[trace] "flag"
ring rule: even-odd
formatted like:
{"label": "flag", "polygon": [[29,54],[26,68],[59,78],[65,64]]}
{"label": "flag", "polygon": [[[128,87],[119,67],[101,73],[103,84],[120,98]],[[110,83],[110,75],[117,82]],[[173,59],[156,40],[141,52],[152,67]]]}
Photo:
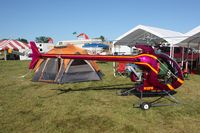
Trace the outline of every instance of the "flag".
{"label": "flag", "polygon": [[53,43],[53,39],[49,37],[48,39],[48,43]]}
{"label": "flag", "polygon": [[75,35],[78,33],[76,32],[71,33],[74,35]]}

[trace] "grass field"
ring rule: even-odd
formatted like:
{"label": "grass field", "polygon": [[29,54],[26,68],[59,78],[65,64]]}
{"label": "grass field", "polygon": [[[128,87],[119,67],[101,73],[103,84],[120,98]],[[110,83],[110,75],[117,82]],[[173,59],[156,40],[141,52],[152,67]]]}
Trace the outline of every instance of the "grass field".
{"label": "grass field", "polygon": [[27,66],[29,62],[25,61],[0,61],[0,132],[4,133],[11,132],[27,132],[25,133],[34,132],[50,132],[55,133],[59,132],[80,133],[88,132],[93,133],[100,132],[106,132],[108,133],[115,132],[119,133],[124,132],[141,132],[156,133],[154,132],[163,133],[176,133],[180,132],[191,133],[195,133],[200,132],[200,75],[192,75],[190,80],[185,81],[184,85],[180,87],[175,95],[180,101],[184,103],[177,106],[152,108],[148,111],[144,111],[138,108],[133,108],[133,103],[136,103],[139,99],[135,96],[117,96],[116,93],[119,89],[133,86],[128,78],[119,77],[115,78],[112,75],[112,67],[111,63],[99,64],[105,75],[103,81],[87,82],[61,85],[53,84],[31,82],[32,73],[28,75],[24,78],[20,77],[28,72]]}

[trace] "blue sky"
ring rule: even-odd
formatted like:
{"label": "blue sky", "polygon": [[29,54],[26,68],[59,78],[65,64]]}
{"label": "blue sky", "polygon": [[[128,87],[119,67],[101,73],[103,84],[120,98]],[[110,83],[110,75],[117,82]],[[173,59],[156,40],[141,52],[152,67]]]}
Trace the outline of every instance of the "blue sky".
{"label": "blue sky", "polygon": [[0,0],[0,39],[7,38],[25,38],[29,40],[33,40],[39,36],[51,36],[56,42],[62,40],[77,39],[72,34],[74,31],[79,33],[83,32],[89,35],[89,37],[98,37],[101,35],[105,36],[109,40],[113,40],[115,39],[132,28],[140,24],[163,28],[169,29],[181,32],[186,32],[199,25],[200,25],[200,7],[199,9],[200,1],[198,0]]}

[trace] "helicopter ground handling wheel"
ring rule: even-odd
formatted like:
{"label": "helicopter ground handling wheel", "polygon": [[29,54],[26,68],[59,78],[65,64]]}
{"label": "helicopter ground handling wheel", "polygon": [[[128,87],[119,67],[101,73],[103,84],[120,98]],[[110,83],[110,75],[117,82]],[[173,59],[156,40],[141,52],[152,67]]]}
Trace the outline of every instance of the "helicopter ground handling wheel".
{"label": "helicopter ground handling wheel", "polygon": [[144,102],[140,104],[140,108],[144,110],[149,110],[151,106],[151,103],[145,102]]}

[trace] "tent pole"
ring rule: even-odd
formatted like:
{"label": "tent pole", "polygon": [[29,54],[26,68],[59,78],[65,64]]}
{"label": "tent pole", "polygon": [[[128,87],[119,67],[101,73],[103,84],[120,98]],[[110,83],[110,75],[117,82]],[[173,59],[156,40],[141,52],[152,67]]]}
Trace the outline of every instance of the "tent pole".
{"label": "tent pole", "polygon": [[200,41],[198,44],[198,64],[200,64],[200,51],[199,53],[200,49]]}
{"label": "tent pole", "polygon": [[[116,77],[116,62],[113,62],[113,73],[114,71],[113,76]],[[112,55],[115,55],[116,49],[116,45],[115,47],[114,43],[112,43],[112,47],[113,51]]]}
{"label": "tent pole", "polygon": [[174,48],[171,44],[170,46],[170,57],[173,58],[174,58]]}
{"label": "tent pole", "polygon": [[193,68],[193,50],[192,48],[192,52],[191,63],[191,72]]}
{"label": "tent pole", "polygon": [[198,63],[196,63],[197,65],[197,71],[199,71],[200,67],[200,51],[199,53],[200,49],[200,41],[198,44],[198,53],[197,51],[198,55]]}
{"label": "tent pole", "polygon": [[170,57],[172,57],[172,46],[170,44]]}
{"label": "tent pole", "polygon": [[182,54],[181,65],[182,69],[183,68],[184,62],[184,50],[185,50],[183,46],[182,49]]}
{"label": "tent pole", "polygon": [[186,68],[187,73],[188,71],[188,62],[189,50],[189,41],[187,47],[188,48],[187,51],[187,55],[186,66],[185,65]]}
{"label": "tent pole", "polygon": [[7,61],[7,52],[8,51],[4,50],[4,60]]}
{"label": "tent pole", "polygon": [[[171,44],[170,47],[170,57],[173,58],[174,58],[174,53],[173,55],[174,51],[174,48]],[[172,62],[169,63],[172,65]]]}

